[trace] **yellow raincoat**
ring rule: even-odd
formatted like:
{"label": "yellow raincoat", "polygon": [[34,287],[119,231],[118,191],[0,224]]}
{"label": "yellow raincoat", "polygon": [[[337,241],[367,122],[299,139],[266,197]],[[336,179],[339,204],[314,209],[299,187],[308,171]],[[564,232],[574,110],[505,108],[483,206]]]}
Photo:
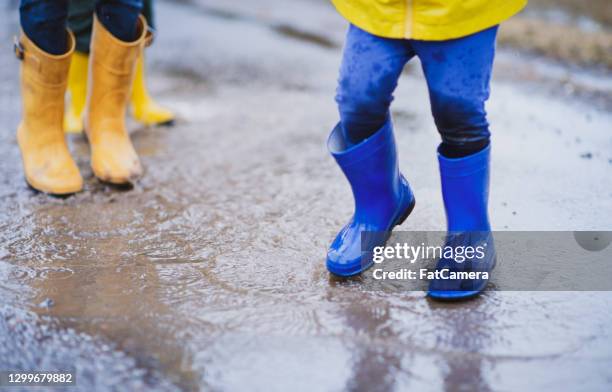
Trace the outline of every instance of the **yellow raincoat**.
{"label": "yellow raincoat", "polygon": [[527,4],[527,0],[331,0],[340,14],[353,24],[374,35],[390,38],[398,38],[424,40],[444,40],[462,37],[485,29],[498,24],[518,12]]}

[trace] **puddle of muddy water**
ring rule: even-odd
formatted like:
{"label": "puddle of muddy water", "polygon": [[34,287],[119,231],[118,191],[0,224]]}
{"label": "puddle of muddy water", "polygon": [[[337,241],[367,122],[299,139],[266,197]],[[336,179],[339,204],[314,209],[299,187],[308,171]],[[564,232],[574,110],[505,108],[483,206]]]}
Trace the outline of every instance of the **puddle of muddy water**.
{"label": "puddle of muddy water", "polygon": [[[591,314],[590,309],[610,309],[609,297],[550,295],[521,293],[508,297],[495,292],[459,306],[426,301],[422,293],[394,294],[364,291],[360,279],[344,281],[329,278],[322,261],[330,234],[315,227],[336,227],[350,211],[350,205],[341,206],[342,214],[332,213],[328,203],[341,188],[339,183],[326,189],[319,178],[337,177],[322,156],[318,137],[301,137],[301,150],[278,150],[277,145],[292,145],[296,137],[289,130],[255,136],[238,119],[224,118],[234,131],[220,139],[214,127],[225,111],[208,119],[170,131],[156,129],[139,136],[137,146],[146,146],[150,137],[160,146],[144,158],[148,174],[138,186],[127,192],[101,186],[89,178],[86,192],[69,199],[51,199],[23,189],[3,199],[2,240],[4,244],[2,293],[13,293],[14,302],[69,329],[116,345],[116,350],[134,362],[121,374],[148,382],[137,369],[163,373],[166,381],[184,390],[210,389],[233,390],[309,390],[313,382],[323,390],[451,389],[458,385],[468,390],[494,389],[495,377],[504,378],[526,360],[544,369],[538,385],[555,385],[552,368],[595,339],[608,342],[609,337],[595,337],[610,320],[609,313]],[[34,345],[24,348],[33,357],[47,355]],[[603,371],[599,365],[591,363],[581,372]],[[306,103],[298,92],[288,106]],[[274,117],[260,120],[263,129],[277,121]],[[201,156],[207,164],[193,164],[193,156]],[[568,359],[560,368],[573,369],[574,361]],[[93,350],[76,341],[77,350]],[[223,99],[238,98],[238,89]],[[38,306],[50,298],[52,306]],[[600,355],[607,359],[608,352],[600,348]],[[108,389],[101,382],[95,388]]]}

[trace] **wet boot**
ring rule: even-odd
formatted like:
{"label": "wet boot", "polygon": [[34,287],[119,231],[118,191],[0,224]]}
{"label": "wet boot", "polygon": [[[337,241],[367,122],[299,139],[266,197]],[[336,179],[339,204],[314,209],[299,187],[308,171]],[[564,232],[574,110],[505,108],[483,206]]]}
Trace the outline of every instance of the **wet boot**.
{"label": "wet boot", "polygon": [[17,138],[22,157],[26,180],[31,187],[42,192],[58,195],[65,195],[80,191],[83,186],[83,180],[66,144],[63,128],[64,100],[71,57],[74,51],[75,42],[73,34],[68,32],[68,52],[61,55],[52,55],[40,50],[23,32],[15,52],[21,60],[21,90],[23,105],[23,116],[17,132]]}
{"label": "wet boot", "polygon": [[[131,113],[134,119],[145,125],[172,125],[175,118],[174,114],[169,110],[157,104],[149,94],[146,84],[144,60],[144,55],[138,58],[134,80],[130,100]],[[87,89],[88,55],[80,52],[75,52],[73,56],[68,79],[68,89],[70,96],[68,108],[64,120],[64,128],[67,133],[81,133],[83,130],[83,121],[82,116],[85,105]]]}
{"label": "wet boot", "polygon": [[[347,225],[342,228],[329,248],[326,262],[328,270],[335,275],[348,276],[358,274],[370,267],[374,261],[367,255],[373,247],[384,245],[393,227],[402,224],[414,207],[415,199],[407,182],[398,169],[397,152],[390,118],[376,133],[357,145],[350,147],[344,138],[340,123],[332,132],[328,141],[328,149],[344,173],[351,186],[355,203],[354,215]],[[362,233],[367,233],[368,241],[362,252]]]}
{"label": "wet boot", "polygon": [[138,22],[138,38],[131,42],[123,42],[112,35],[100,22],[95,15],[91,44],[89,76],[85,121],[85,129],[91,148],[91,165],[95,176],[102,181],[115,184],[130,184],[142,175],[143,170],[126,129],[125,122],[125,115],[131,89],[137,59],[142,53],[147,28],[145,19],[141,16]]}
{"label": "wet boot", "polygon": [[[490,145],[483,150],[471,155],[460,158],[447,158],[438,153],[443,198],[446,212],[448,231],[445,246],[449,246],[454,250],[453,257],[443,257],[437,262],[436,271],[440,272],[445,271],[441,278],[437,278],[430,281],[428,295],[433,298],[445,300],[454,300],[472,297],[484,290],[488,282],[488,276],[496,264],[496,254],[487,211],[488,201]],[[465,273],[475,272],[474,278],[464,277],[453,279],[445,278],[456,272]],[[475,253],[470,252],[469,257],[459,255],[467,246],[475,249]]]}
{"label": "wet boot", "polygon": [[172,125],[175,118],[174,114],[169,110],[157,104],[149,94],[146,84],[144,54],[137,60],[136,71],[130,101],[131,112],[134,119],[146,125]]}
{"label": "wet boot", "polygon": [[83,130],[83,120],[82,116],[86,100],[88,69],[88,55],[80,52],[75,52],[73,55],[68,78],[68,89],[70,97],[67,111],[64,120],[64,130],[68,133],[81,133]]}

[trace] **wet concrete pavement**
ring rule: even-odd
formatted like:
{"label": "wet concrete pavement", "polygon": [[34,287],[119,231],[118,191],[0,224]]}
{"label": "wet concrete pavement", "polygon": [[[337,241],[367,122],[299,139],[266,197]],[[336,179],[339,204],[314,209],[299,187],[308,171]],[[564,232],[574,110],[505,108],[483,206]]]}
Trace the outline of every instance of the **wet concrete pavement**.
{"label": "wet concrete pavement", "polygon": [[[236,0],[231,2],[188,1],[159,3],[158,14],[160,34],[155,46],[148,51],[152,90],[159,100],[176,109],[180,117],[174,128],[143,128],[131,122],[134,142],[146,168],[145,178],[131,190],[120,190],[97,183],[89,167],[87,144],[79,136],[69,139],[87,184],[84,193],[62,200],[31,192],[23,180],[14,131],[19,118],[18,63],[11,55],[10,38],[18,30],[16,10],[3,5],[0,10],[0,116],[4,130],[0,139],[0,369],[76,368],[79,390],[361,390],[610,390],[612,382],[612,294],[605,292],[490,292],[464,304],[440,304],[426,299],[423,292],[389,293],[364,290],[361,280],[342,281],[330,278],[324,266],[325,247],[352,213],[349,187],[325,149],[325,137],[338,119],[333,99],[344,24],[326,2],[300,1],[285,6]],[[610,230],[612,149],[610,75],[594,74],[501,50],[489,108],[495,147],[490,208],[495,230]],[[418,65],[410,65],[401,80],[394,104],[401,167],[416,191],[419,203],[403,230],[442,230],[444,219],[435,152],[438,139],[429,111],[426,88]]]}

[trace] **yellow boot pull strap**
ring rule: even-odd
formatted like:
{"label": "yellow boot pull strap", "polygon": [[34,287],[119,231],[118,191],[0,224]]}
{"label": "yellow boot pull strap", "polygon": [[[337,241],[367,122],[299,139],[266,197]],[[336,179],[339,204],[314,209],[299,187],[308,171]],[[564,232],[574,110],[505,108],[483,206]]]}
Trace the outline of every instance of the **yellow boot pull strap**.
{"label": "yellow boot pull strap", "polygon": [[21,61],[24,59],[25,55],[25,50],[23,46],[19,40],[17,36],[14,36],[14,52],[17,59]]}
{"label": "yellow boot pull strap", "polygon": [[145,37],[144,46],[147,47],[151,46],[155,38],[155,30],[152,28],[148,26],[147,27],[147,31]]}

